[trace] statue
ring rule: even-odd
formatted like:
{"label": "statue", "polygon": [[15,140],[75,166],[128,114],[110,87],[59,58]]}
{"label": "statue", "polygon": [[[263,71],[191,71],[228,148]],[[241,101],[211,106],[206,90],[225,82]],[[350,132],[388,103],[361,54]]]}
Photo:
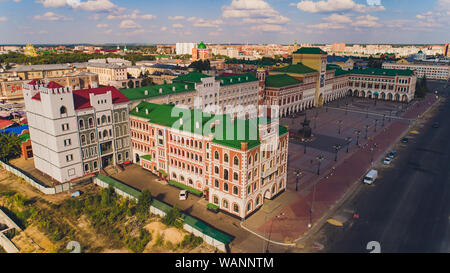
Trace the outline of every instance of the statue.
{"label": "statue", "polygon": [[300,129],[298,133],[299,135],[302,139],[306,139],[311,138],[312,132],[312,130],[310,126],[309,127],[310,121],[309,119],[308,121],[306,114],[304,121],[300,124],[304,127],[301,129]]}

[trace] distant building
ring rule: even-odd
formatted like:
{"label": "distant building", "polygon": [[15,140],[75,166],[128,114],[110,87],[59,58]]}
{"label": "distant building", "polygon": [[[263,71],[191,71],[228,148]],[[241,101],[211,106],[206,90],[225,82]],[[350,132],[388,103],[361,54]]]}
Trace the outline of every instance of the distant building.
{"label": "distant building", "polygon": [[405,69],[414,71],[419,79],[425,77],[428,79],[443,80],[447,81],[450,77],[450,63],[430,62],[425,62],[421,61],[417,62],[418,61],[408,62],[405,58],[395,63],[389,62],[383,62],[382,67],[386,69],[398,69],[405,70]]}
{"label": "distant building", "polygon": [[66,182],[96,172],[110,165],[122,163],[131,159],[131,146],[129,130],[129,117],[128,106],[129,100],[113,87],[102,87],[74,91],[69,87],[64,87],[54,82],[41,82],[36,79],[23,86],[24,96],[31,141],[33,148],[34,163],[36,168],[59,182]]}
{"label": "distant building", "polygon": [[327,63],[330,64],[338,65],[341,69],[345,70],[349,70],[354,68],[354,66],[355,62],[352,59],[352,58],[345,56],[327,56]]}
{"label": "distant building", "polygon": [[28,80],[49,78],[62,77],[70,73],[78,72],[87,71],[87,63],[72,63],[68,64],[56,64],[34,65],[21,65],[14,68],[9,71],[13,76],[17,76],[22,80]]}
{"label": "distant building", "polygon": [[197,47],[197,43],[176,43],[176,54],[179,55],[192,55],[192,50]]}
{"label": "distant building", "polygon": [[203,61],[212,59],[212,50],[208,48],[207,47],[204,43],[205,42],[201,42],[197,47],[192,49],[192,61],[202,60]]}
{"label": "distant building", "polygon": [[115,64],[103,63],[87,63],[87,71],[98,74],[99,80],[99,84],[106,86],[111,85],[119,87],[126,87],[127,81],[127,67],[125,66]]}

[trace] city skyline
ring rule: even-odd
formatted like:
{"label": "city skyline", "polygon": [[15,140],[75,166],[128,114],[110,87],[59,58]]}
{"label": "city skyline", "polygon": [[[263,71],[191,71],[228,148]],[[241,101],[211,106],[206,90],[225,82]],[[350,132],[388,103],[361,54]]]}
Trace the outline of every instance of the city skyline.
{"label": "city skyline", "polygon": [[450,11],[450,0],[422,1],[414,1],[398,0],[392,1],[369,0],[365,1],[343,0],[306,1],[302,0],[231,0],[205,1],[192,0],[187,3],[178,1],[167,1],[163,2],[135,0],[131,1],[103,0],[80,1],[74,0],[40,0],[32,1],[10,0],[0,0],[0,31],[1,35],[0,44],[48,43],[158,43],[197,42],[201,40],[211,43],[293,43],[294,39],[300,43],[331,43],[335,42],[358,43],[443,44],[448,40]]}

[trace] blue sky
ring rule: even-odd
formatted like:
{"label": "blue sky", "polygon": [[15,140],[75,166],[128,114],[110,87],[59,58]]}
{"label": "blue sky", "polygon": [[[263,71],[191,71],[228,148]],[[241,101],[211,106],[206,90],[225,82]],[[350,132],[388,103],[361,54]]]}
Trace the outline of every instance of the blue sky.
{"label": "blue sky", "polygon": [[213,43],[292,43],[295,39],[300,43],[330,43],[335,42],[358,43],[444,43],[450,41],[450,0],[262,0],[75,0],[0,0],[0,44],[27,43],[123,43],[128,42],[153,43],[196,42],[202,40]]}

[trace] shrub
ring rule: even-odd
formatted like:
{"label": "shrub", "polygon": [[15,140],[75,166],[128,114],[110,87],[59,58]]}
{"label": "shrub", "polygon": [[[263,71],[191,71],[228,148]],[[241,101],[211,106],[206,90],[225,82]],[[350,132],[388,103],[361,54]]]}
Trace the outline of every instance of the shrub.
{"label": "shrub", "polygon": [[201,237],[198,237],[191,233],[191,234],[185,236],[183,240],[180,244],[182,248],[194,248],[201,244],[202,244],[203,240]]}
{"label": "shrub", "polygon": [[186,190],[191,193],[199,197],[201,197],[203,194],[203,192],[199,190],[193,188],[178,182],[171,180],[169,180],[168,183],[173,186],[181,189]]}
{"label": "shrub", "polygon": [[148,243],[151,241],[151,234],[145,229],[141,228],[139,231],[139,237],[130,237],[130,236],[125,239],[125,245],[131,250],[137,253],[139,253],[143,251]]}
{"label": "shrub", "polygon": [[164,243],[164,239],[162,235],[158,232],[155,242],[154,246],[162,246]]}
{"label": "shrub", "polygon": [[176,224],[177,219],[180,217],[180,213],[178,208],[176,203],[174,206],[166,215],[162,220],[163,223],[169,226],[175,226]]}
{"label": "shrub", "polygon": [[219,207],[217,205],[210,203],[207,204],[207,209],[211,210],[212,211],[217,212],[219,211]]}

